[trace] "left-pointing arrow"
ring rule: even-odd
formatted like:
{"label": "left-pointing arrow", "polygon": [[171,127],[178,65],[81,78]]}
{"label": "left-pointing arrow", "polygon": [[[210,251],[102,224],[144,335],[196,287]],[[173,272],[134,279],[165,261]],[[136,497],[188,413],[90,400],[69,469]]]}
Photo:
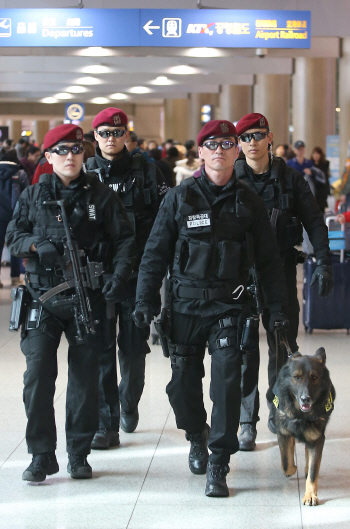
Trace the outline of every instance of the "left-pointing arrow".
{"label": "left-pointing arrow", "polygon": [[149,20],[143,27],[143,28],[149,35],[153,35],[153,31],[152,33],[151,29],[160,29],[160,26],[151,26],[151,25],[153,22],[153,20]]}

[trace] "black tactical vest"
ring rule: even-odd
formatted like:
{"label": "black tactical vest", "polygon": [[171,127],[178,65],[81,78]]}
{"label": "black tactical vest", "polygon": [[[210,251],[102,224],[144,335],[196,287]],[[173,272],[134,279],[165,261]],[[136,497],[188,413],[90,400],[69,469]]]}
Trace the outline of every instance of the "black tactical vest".
{"label": "black tactical vest", "polygon": [[[86,165],[86,169],[90,172],[95,172],[101,182],[111,187],[118,195],[122,201],[126,209],[127,214],[135,232],[139,258],[135,266],[135,270],[140,263],[144,248],[151,231],[155,218],[154,211],[151,198],[150,189],[145,187],[145,181],[146,159],[142,154],[136,153],[131,157],[131,164],[129,169],[121,180],[116,183],[109,184],[107,176],[104,167],[99,167],[95,157],[88,159]],[[148,169],[152,170],[154,164],[149,164]],[[156,178],[156,166],[154,166],[154,178]]]}
{"label": "black tactical vest", "polygon": [[199,183],[192,177],[180,182],[181,192],[177,214],[179,229],[179,237],[176,244],[172,270],[172,276],[180,280],[207,280],[211,283],[224,280],[245,285],[246,271],[251,265],[251,235],[249,231],[252,220],[252,213],[249,202],[245,196],[246,192],[238,181],[232,188],[232,193],[220,200],[220,198],[211,206]]}
{"label": "black tactical vest", "polygon": [[264,201],[270,217],[272,226],[275,232],[280,250],[284,251],[302,243],[302,226],[298,216],[295,210],[295,203],[293,189],[290,181],[286,178],[283,170],[284,162],[279,158],[274,158],[272,163],[270,177],[266,182],[256,182],[248,170],[245,159],[238,159],[235,164],[235,169],[237,177],[249,185],[250,189],[260,196]]}
{"label": "black tactical vest", "polygon": [[[64,241],[65,233],[60,213],[60,206],[44,206],[44,201],[63,199],[67,200],[67,214],[69,223],[72,228],[72,234],[79,242],[79,247],[85,251],[91,261],[104,262],[105,258],[109,251],[107,244],[103,246],[102,242],[105,238],[103,222],[99,218],[99,209],[94,201],[94,175],[83,174],[84,182],[75,188],[60,189],[59,193],[55,193],[52,175],[45,174],[41,175],[35,198],[35,223],[33,227],[33,236],[38,239],[45,238],[50,239],[55,243]],[[27,258],[26,272],[45,275],[50,275],[40,263],[36,254]]]}

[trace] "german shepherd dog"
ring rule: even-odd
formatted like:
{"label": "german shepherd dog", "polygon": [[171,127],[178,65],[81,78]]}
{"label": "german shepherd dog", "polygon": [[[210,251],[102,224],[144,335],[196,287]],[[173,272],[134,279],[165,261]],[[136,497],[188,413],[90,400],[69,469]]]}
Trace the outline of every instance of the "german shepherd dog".
{"label": "german shepherd dog", "polygon": [[319,348],[314,356],[304,356],[297,352],[290,357],[279,372],[274,389],[275,396],[273,410],[274,419],[276,427],[281,457],[281,465],[286,478],[294,475],[297,469],[294,460],[295,439],[305,444],[306,464],[305,468],[306,482],[306,490],[302,501],[303,505],[314,506],[318,504],[317,490],[318,486],[318,478],[323,448],[325,440],[325,430],[334,406],[335,390],[329,376],[329,372],[325,365],[326,355],[324,348]]}

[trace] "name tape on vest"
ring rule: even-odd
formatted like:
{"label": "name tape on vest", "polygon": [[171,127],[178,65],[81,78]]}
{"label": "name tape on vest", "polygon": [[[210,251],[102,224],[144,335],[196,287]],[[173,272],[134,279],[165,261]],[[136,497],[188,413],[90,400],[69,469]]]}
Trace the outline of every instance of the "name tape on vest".
{"label": "name tape on vest", "polygon": [[210,216],[208,213],[205,213],[201,214],[191,215],[187,217],[187,226],[188,228],[192,228],[211,225],[211,221]]}
{"label": "name tape on vest", "polygon": [[89,218],[90,221],[96,221],[96,206],[93,204],[89,204],[88,208]]}

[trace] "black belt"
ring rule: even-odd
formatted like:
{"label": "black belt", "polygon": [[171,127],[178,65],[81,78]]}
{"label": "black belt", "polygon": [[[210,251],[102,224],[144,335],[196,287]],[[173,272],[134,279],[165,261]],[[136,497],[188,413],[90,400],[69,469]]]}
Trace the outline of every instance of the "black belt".
{"label": "black belt", "polygon": [[204,300],[208,300],[231,299],[232,301],[236,301],[233,296],[234,286],[232,286],[232,291],[231,289],[226,286],[222,287],[206,288],[191,287],[183,286],[180,284],[174,284],[174,292],[181,298],[195,299]]}

